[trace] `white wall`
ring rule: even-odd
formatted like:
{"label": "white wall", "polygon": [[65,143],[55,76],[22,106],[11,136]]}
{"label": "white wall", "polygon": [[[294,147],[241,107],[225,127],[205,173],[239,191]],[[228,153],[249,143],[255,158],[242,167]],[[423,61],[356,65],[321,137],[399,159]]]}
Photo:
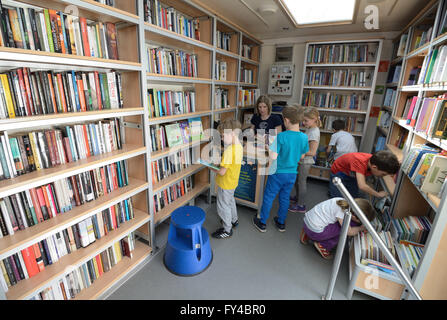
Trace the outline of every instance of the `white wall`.
{"label": "white wall", "polygon": [[[286,45],[293,45],[293,63],[295,66],[295,72],[294,87],[292,96],[271,96],[273,101],[287,101],[287,103],[300,103],[299,99],[302,86],[302,79],[305,57],[305,53],[306,43],[312,41],[354,40],[369,38],[380,38],[384,39],[381,60],[387,60],[391,59],[392,41],[400,32],[375,33],[369,32],[366,33],[319,36],[313,36],[290,38],[268,39],[263,41],[261,52],[260,77],[260,88],[262,94],[267,94],[268,90],[268,82],[270,66],[275,63],[275,49],[277,45],[285,46]],[[362,152],[371,152],[373,145],[375,135],[377,118],[370,118],[367,128],[367,134],[364,141]],[[384,85],[387,77],[387,73],[378,73],[377,85]],[[373,106],[380,106],[382,102],[382,95],[379,96],[375,95],[373,99]]]}

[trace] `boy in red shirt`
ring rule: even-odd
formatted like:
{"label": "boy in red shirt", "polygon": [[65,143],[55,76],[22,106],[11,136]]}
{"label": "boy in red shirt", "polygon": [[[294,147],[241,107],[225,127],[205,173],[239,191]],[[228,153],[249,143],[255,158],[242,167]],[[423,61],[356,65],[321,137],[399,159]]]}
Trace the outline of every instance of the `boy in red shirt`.
{"label": "boy in red shirt", "polygon": [[329,188],[329,194],[330,198],[339,197],[343,197],[331,180],[335,177],[339,177],[344,185],[351,194],[353,198],[359,198],[359,190],[375,197],[382,198],[388,195],[385,191],[378,192],[366,184],[366,177],[372,175],[379,177],[383,177],[387,175],[394,175],[399,171],[400,165],[396,156],[392,152],[382,150],[374,154],[362,153],[351,153],[343,155],[336,160],[331,167],[331,174]]}

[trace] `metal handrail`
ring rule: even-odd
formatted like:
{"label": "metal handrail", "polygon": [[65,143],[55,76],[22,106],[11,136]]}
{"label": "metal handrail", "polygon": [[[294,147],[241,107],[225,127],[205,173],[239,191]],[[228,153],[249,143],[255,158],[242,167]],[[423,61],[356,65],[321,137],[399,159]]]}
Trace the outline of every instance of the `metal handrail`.
{"label": "metal handrail", "polygon": [[[359,207],[349,192],[343,184],[340,178],[336,177],[333,182],[343,196],[349,203],[350,207],[358,218],[366,228],[371,235],[373,239],[385,256],[387,260],[395,269],[407,288],[414,297],[419,300],[423,300],[419,293],[413,285],[411,281],[404,272],[400,265],[386,246],[365,215]],[[334,262],[331,276],[325,296],[322,297],[323,300],[331,300],[343,253],[351,220],[351,213],[349,209],[345,211],[345,215]]]}

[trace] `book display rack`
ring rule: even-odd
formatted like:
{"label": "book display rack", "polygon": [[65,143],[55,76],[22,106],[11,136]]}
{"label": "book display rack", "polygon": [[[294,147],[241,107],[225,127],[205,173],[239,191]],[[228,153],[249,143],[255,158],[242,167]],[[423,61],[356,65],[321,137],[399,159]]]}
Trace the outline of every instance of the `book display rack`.
{"label": "book display rack", "polygon": [[[446,224],[446,194],[442,188],[445,181],[445,152],[446,148],[445,113],[445,94],[447,90],[444,85],[443,71],[445,66],[446,21],[447,1],[430,1],[425,8],[415,17],[394,42],[393,56],[389,73],[387,88],[392,90],[390,104],[381,108],[391,114],[391,124],[386,136],[385,148],[394,153],[402,164],[400,172],[394,178],[388,177],[380,180],[382,187],[390,193],[391,199],[389,206],[390,219],[406,222],[399,226],[410,226],[409,230],[413,231],[416,226],[426,226],[428,231],[422,244],[418,241],[410,245],[402,243],[402,237],[395,237],[395,248],[406,246],[413,255],[410,260],[399,250],[398,258],[411,278],[414,285],[424,299],[445,299],[447,295],[447,288],[441,280],[446,274],[442,267],[446,262],[445,248],[447,241],[445,234]],[[355,285],[355,289],[384,299],[404,299],[409,296],[399,279],[386,272],[379,271],[381,290],[367,289],[359,279]],[[359,242],[351,248],[351,266],[359,265],[360,259],[358,254]],[[354,268],[354,283],[357,278],[359,268]]]}
{"label": "book display rack", "polygon": [[299,102],[304,106],[314,106],[318,108],[322,122],[320,146],[318,151],[316,164],[311,168],[310,177],[322,180],[329,181],[330,171],[330,166],[327,162],[326,156],[319,156],[324,155],[332,133],[332,122],[337,119],[342,119],[346,121],[347,130],[356,138],[358,149],[362,150],[363,141],[366,131],[375,89],[382,48],[382,39],[367,39],[362,40],[315,42],[307,42],[303,74],[303,84]]}
{"label": "book display rack", "polygon": [[[115,0],[111,7],[103,1],[83,0],[32,0],[14,1],[2,0],[0,50],[0,134],[1,138],[0,181],[1,222],[0,253],[1,268],[0,299],[103,299],[149,261],[158,248],[156,244],[157,225],[169,218],[175,208],[193,202],[196,197],[211,190],[212,179],[206,167],[196,162],[209,139],[207,129],[213,128],[215,120],[238,117],[238,94],[240,89],[256,89],[257,83],[261,42],[199,1]],[[188,134],[176,140],[176,132]]]}

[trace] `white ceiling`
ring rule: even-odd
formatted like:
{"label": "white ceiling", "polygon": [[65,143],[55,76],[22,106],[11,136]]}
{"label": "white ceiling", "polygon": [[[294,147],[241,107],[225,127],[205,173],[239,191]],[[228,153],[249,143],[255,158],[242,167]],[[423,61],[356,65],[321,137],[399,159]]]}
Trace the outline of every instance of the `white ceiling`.
{"label": "white ceiling", "polygon": [[[367,32],[380,32],[401,31],[420,10],[426,6],[429,0],[358,0],[357,11],[355,15],[355,19],[354,24],[334,26],[302,28],[296,29],[289,19],[279,7],[275,0],[206,0],[206,5],[210,7],[249,32],[258,38],[263,40],[268,39],[304,36]],[[367,30],[364,25],[364,20],[369,15],[365,13],[365,7],[372,4],[377,6],[379,10],[379,29],[373,30]],[[260,9],[264,6],[276,8],[276,12],[269,15],[260,13]],[[313,1],[311,0],[295,0],[298,1]],[[258,13],[262,18],[257,17]]]}

